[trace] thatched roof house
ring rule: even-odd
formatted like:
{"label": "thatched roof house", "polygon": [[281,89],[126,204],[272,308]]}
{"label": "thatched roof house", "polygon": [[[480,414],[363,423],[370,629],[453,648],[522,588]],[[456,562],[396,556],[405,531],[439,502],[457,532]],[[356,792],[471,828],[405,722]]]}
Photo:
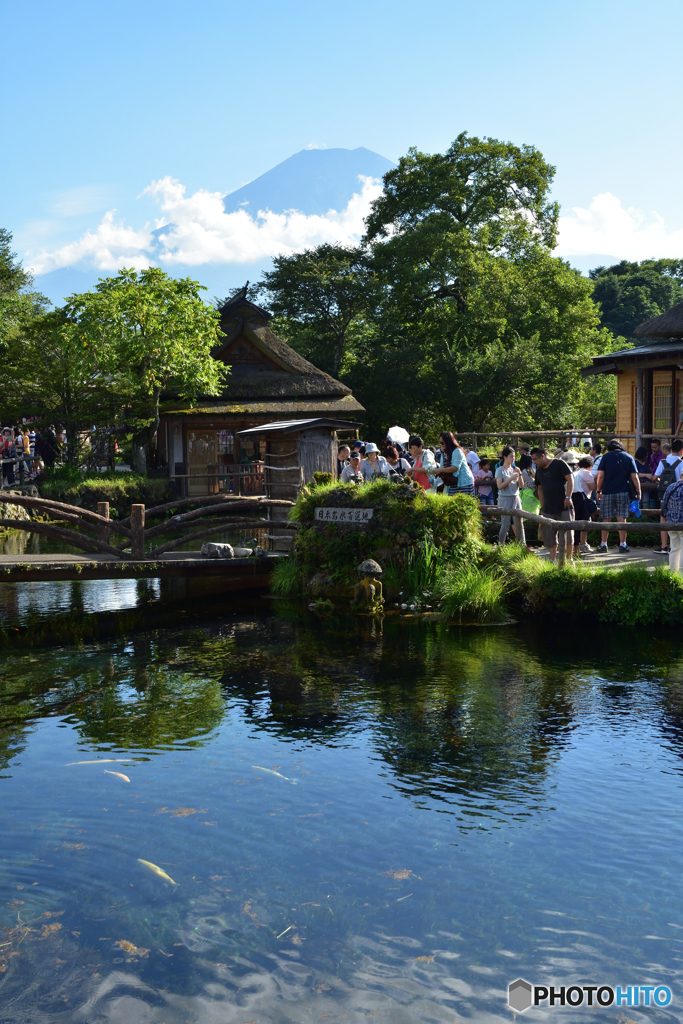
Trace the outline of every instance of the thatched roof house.
{"label": "thatched roof house", "polygon": [[633,435],[624,441],[631,452],[643,442],[654,436],[664,439],[674,434],[681,416],[681,398],[683,375],[683,303],[679,303],[667,311],[641,324],[635,331],[636,342],[633,347],[594,357],[591,366],[582,369],[583,375],[612,374],[617,376],[617,435]]}
{"label": "thatched roof house", "polygon": [[202,399],[193,406],[187,402],[170,400],[164,403],[158,435],[158,462],[168,466],[171,476],[188,481],[188,493],[204,493],[239,485],[240,489],[260,488],[259,467],[266,447],[256,439],[238,439],[239,432],[276,420],[292,420],[325,417],[352,423],[366,410],[353,396],[350,389],[299,355],[269,328],[270,314],[246,298],[246,288],[221,306],[221,329],[225,336],[212,355],[232,368],[223,394]]}

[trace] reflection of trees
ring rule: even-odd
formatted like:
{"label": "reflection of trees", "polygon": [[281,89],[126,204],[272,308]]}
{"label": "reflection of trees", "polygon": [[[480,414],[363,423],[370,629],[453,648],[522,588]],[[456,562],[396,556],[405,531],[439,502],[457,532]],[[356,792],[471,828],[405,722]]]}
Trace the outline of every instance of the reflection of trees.
{"label": "reflection of trees", "polygon": [[76,704],[70,711],[71,719],[84,737],[98,744],[111,744],[123,748],[152,748],[173,745],[202,746],[209,733],[219,726],[224,714],[224,703],[219,682],[196,670],[191,670],[169,659],[169,653],[159,651],[148,635],[138,635],[132,641],[133,651],[124,678],[119,674],[118,683],[124,682],[137,691],[137,696],[131,696],[131,691],[120,686],[106,686],[92,692],[89,700]]}
{"label": "reflection of trees", "polygon": [[442,799],[449,793],[467,794],[474,789],[518,794],[520,786],[537,790],[554,751],[565,742],[576,723],[576,697],[583,683],[571,666],[571,661],[544,663],[511,630],[458,630],[440,623],[385,621],[383,625],[359,618],[311,624],[310,620],[274,624],[267,637],[237,637],[235,651],[222,681],[229,694],[240,697],[243,710],[263,728],[279,735],[296,735],[323,742],[348,736],[361,727],[371,730],[378,751],[397,776],[399,787],[412,794]]}
{"label": "reflection of trees", "polygon": [[[23,736],[29,721],[46,715],[63,716],[90,742],[120,746],[124,748],[166,746],[172,744],[202,745],[208,734],[221,723],[225,707],[214,660],[224,661],[224,645],[217,641],[217,650],[204,657],[194,649],[195,643],[159,643],[144,635],[138,635],[126,647],[113,645],[104,651],[53,651],[48,658],[44,652],[5,655],[0,672],[0,767],[4,767],[24,744]],[[202,635],[200,648],[207,639]]]}

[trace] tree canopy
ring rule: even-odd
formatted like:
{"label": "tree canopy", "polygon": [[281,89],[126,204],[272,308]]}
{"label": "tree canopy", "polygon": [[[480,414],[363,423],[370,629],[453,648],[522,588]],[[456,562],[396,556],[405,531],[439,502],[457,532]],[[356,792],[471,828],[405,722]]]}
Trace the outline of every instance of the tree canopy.
{"label": "tree canopy", "polygon": [[588,274],[594,283],[593,298],[600,305],[602,325],[616,336],[631,338],[636,327],[651,318],[660,314],[683,300],[683,260],[667,259],[634,262],[623,261],[610,267],[597,267]]}
{"label": "tree canopy", "polygon": [[368,409],[368,431],[378,433],[397,419],[434,437],[443,427],[460,431],[564,426],[576,418],[604,418],[613,412],[614,380],[583,380],[579,371],[593,355],[613,347],[614,337],[600,325],[598,308],[591,298],[593,284],[553,254],[559,207],[548,198],[555,170],[537,149],[461,133],[445,154],[425,154],[412,149],[384,178],[384,189],[367,217],[365,238],[356,250],[321,245],[298,256],[280,258],[274,271],[264,276],[263,287],[288,342],[316,362],[330,352],[334,330],[328,326],[327,308],[339,318],[346,308],[345,332],[339,348],[338,373]]}
{"label": "tree canopy", "polygon": [[295,334],[298,350],[318,366],[337,377],[350,348],[366,331],[368,318],[379,298],[378,282],[367,251],[361,248],[324,244],[299,254],[277,256],[273,262],[273,269],[263,274],[260,289],[275,317],[273,327],[285,335]]}
{"label": "tree canopy", "polygon": [[11,333],[35,316],[43,312],[49,306],[46,298],[32,289],[33,279],[31,274],[25,270],[12,249],[12,234],[6,228],[0,228],[0,347],[4,344]]}
{"label": "tree canopy", "polygon": [[218,394],[228,372],[227,367],[212,358],[211,353],[219,338],[219,312],[201,299],[199,283],[190,279],[173,279],[158,267],[139,271],[123,269],[115,276],[100,280],[94,291],[69,297],[65,306],[66,314],[77,326],[83,345],[96,353],[122,408],[126,408],[126,423],[133,431],[134,464],[138,472],[146,472],[147,448],[158,427],[160,398],[168,390],[183,399],[194,400],[198,394]]}

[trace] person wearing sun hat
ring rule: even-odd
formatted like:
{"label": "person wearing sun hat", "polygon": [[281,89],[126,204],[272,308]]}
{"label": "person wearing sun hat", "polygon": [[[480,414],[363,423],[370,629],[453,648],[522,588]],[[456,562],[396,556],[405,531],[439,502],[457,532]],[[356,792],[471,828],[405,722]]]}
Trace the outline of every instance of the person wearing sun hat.
{"label": "person wearing sun hat", "polygon": [[365,444],[365,458],[361,464],[360,471],[366,483],[381,477],[388,477],[389,473],[389,469],[387,461],[379,452],[379,448],[372,441]]}

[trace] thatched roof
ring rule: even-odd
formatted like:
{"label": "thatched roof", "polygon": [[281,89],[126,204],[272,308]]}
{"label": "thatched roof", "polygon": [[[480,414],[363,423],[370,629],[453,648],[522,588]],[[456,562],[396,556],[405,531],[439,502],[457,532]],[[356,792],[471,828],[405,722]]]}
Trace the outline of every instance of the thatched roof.
{"label": "thatched roof", "polygon": [[643,337],[681,339],[683,335],[683,302],[680,302],[664,313],[649,320],[637,327],[634,332],[634,336]]}
{"label": "thatched roof", "polygon": [[303,399],[318,396],[343,396],[352,394],[350,388],[315,366],[292,349],[268,327],[269,313],[248,300],[244,290],[220,307],[221,329],[225,336],[214,350],[213,356],[231,366],[231,374],[222,396],[226,401],[264,399]]}
{"label": "thatched roof", "polygon": [[261,401],[228,401],[218,398],[201,399],[193,406],[189,402],[169,400],[161,404],[161,412],[165,415],[194,415],[213,416],[238,415],[275,417],[288,415],[293,416],[338,416],[352,419],[365,412],[364,408],[353,396],[349,395],[284,401],[265,400]]}

